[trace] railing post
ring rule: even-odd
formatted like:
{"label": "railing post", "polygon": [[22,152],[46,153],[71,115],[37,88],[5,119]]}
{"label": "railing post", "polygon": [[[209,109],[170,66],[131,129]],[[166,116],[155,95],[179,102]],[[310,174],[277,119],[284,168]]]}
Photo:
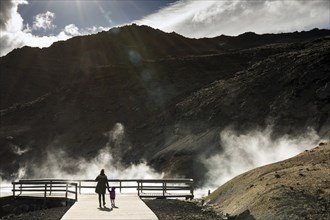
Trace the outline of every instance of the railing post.
{"label": "railing post", "polygon": [[49,195],[51,195],[52,191],[52,180],[50,180],[50,190]]}
{"label": "railing post", "polygon": [[20,183],[20,194],[19,195],[23,194],[22,193],[22,183]]}
{"label": "railing post", "polygon": [[79,194],[81,194],[81,180],[79,180]]}
{"label": "railing post", "polygon": [[66,191],[65,196],[67,200],[68,190],[68,183],[66,183]]}
{"label": "railing post", "polygon": [[140,196],[140,183],[141,182],[137,181],[138,187],[137,188],[138,192],[138,196]]}
{"label": "railing post", "polygon": [[122,181],[121,180],[119,181],[120,187],[120,194],[122,191]]}
{"label": "railing post", "polygon": [[68,194],[68,184],[66,181],[66,190],[65,195],[66,203],[66,207],[68,204],[68,198],[67,200]]}
{"label": "railing post", "polygon": [[77,190],[77,184],[75,182],[75,199],[76,203],[78,199]]}
{"label": "railing post", "polygon": [[163,193],[163,198],[165,195],[165,189],[166,185],[165,184],[167,183],[163,182],[162,184],[163,190],[162,189]]}
{"label": "railing post", "polygon": [[15,199],[15,184],[16,186],[15,182],[12,182],[13,186],[13,196]]}
{"label": "railing post", "polygon": [[46,198],[47,190],[47,183],[45,183],[44,196],[44,198]]}
{"label": "railing post", "polygon": [[194,198],[194,194],[193,181],[190,181],[189,185],[190,185],[191,200],[192,199]]}

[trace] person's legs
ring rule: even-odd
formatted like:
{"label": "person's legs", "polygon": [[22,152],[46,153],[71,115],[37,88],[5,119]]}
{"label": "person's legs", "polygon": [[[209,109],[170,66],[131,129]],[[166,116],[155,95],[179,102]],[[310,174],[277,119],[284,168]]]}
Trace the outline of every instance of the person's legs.
{"label": "person's legs", "polygon": [[99,192],[98,196],[99,202],[99,207],[101,207],[101,194]]}
{"label": "person's legs", "polygon": [[103,203],[103,207],[106,203],[105,202],[105,194],[102,194]]}

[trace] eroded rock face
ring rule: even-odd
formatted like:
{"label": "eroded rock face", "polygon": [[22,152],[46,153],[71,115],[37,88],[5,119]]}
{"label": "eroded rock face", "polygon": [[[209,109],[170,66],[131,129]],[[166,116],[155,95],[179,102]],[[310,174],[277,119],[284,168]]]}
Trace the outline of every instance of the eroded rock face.
{"label": "eroded rock face", "polygon": [[[258,35],[249,33],[234,37],[222,36],[210,39],[188,39],[174,33],[169,34],[144,26],[127,26],[90,36],[76,37],[64,42],[58,42],[48,48],[41,49],[25,47],[14,51],[0,58],[1,119],[0,150],[2,157],[0,161],[1,169],[5,176],[18,175],[17,170],[24,164],[34,163],[35,167],[45,163],[47,152],[62,150],[73,159],[80,158],[90,159],[95,157],[100,149],[109,146],[113,155],[120,164],[135,164],[145,160],[159,171],[165,171],[168,176],[179,175],[202,182],[204,178],[205,168],[199,159],[201,153],[205,156],[221,151],[218,133],[228,125],[240,130],[266,126],[271,123],[278,134],[298,133],[308,127],[312,127],[322,136],[329,136],[329,54],[329,30],[314,30],[307,32],[282,34]],[[106,135],[117,123],[121,123],[125,131],[120,143],[112,140]],[[77,171],[75,166],[64,163],[63,169],[73,173]],[[36,175],[31,169],[25,169],[26,175]]]}
{"label": "eroded rock face", "polygon": [[233,215],[238,215],[248,209],[250,213],[255,219],[298,219],[302,218],[309,219],[327,219],[330,215],[329,211],[330,197],[330,183],[328,177],[330,166],[328,158],[330,157],[330,143],[321,144],[313,149],[302,153],[292,158],[276,163],[254,169],[236,177],[213,192],[208,198],[216,210]]}

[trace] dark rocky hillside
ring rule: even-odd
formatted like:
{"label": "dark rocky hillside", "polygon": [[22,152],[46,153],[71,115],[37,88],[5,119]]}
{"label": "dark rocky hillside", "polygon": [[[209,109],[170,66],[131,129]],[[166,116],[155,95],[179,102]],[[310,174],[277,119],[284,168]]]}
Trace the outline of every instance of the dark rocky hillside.
{"label": "dark rocky hillside", "polygon": [[[42,49],[25,47],[14,51],[0,58],[1,118],[0,142],[1,172],[7,177],[16,172],[21,163],[29,161],[42,165],[47,150],[62,148],[72,157],[92,158],[109,140],[104,134],[112,129],[116,123],[121,123],[125,129],[125,138],[119,143],[111,144],[113,154],[124,164],[137,163],[144,159],[154,168],[166,172],[168,176],[177,174],[202,181],[204,167],[195,160],[201,155],[207,155],[219,150],[218,132],[229,125],[241,130],[273,124],[277,134],[295,134],[309,127],[314,127],[321,137],[329,138],[330,86],[329,82],[330,62],[330,31],[317,29],[307,32],[259,35],[252,33],[246,33],[236,37],[221,36],[210,39],[189,39],[174,33],[167,33],[144,26],[133,25],[114,29],[94,35],[73,38],[64,42],[54,43],[51,47]],[[17,151],[27,148],[31,149],[27,153]]]}

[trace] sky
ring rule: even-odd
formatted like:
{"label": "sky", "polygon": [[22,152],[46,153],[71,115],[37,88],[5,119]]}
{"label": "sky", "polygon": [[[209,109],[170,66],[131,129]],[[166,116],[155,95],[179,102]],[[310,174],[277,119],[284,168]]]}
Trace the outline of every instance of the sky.
{"label": "sky", "polygon": [[94,34],[101,31],[106,31],[114,27],[134,23],[141,25],[147,25],[168,32],[176,32],[184,36],[192,38],[213,37],[223,34],[234,36],[250,31],[258,33],[274,33],[310,30],[314,28],[323,28],[330,29],[330,0],[325,0],[0,0],[0,56],[4,56],[14,49],[25,46],[40,47],[47,47],[56,41],[65,40],[75,36]]}

